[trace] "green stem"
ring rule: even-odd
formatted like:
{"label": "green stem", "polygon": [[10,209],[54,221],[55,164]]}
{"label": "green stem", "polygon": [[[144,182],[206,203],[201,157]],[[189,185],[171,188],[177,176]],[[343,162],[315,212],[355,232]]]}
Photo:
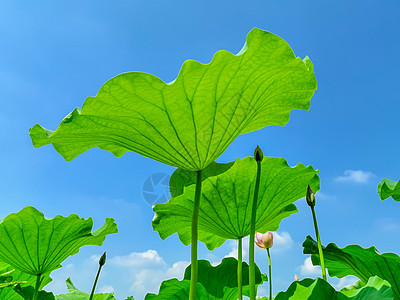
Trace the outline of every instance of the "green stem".
{"label": "green stem", "polygon": [[194,300],[196,299],[197,288],[198,268],[198,255],[197,251],[198,241],[198,221],[199,209],[200,205],[201,193],[202,177],[201,170],[197,171],[195,196],[194,201],[192,220],[191,235],[191,277],[189,299]]}
{"label": "green stem", "polygon": [[250,231],[249,250],[249,277],[250,299],[252,300],[256,300],[255,274],[254,250],[255,240],[255,230],[256,216],[257,204],[259,189],[260,180],[261,172],[261,161],[257,161],[257,176],[256,178],[254,194],[252,206],[251,223]]}
{"label": "green stem", "polygon": [[238,287],[238,299],[242,300],[243,297],[242,292],[242,238],[239,238],[238,243],[238,264],[237,269]]}
{"label": "green stem", "polygon": [[90,300],[92,300],[94,295],[95,289],[99,278],[100,272],[102,268],[102,265],[99,265],[99,266],[95,279],[91,292],[89,299]]}
{"label": "green stem", "polygon": [[318,227],[316,215],[315,211],[314,206],[311,206],[311,208],[313,219],[314,226],[317,240],[318,245],[318,249],[320,258],[320,263],[322,270],[322,276],[325,281],[327,280],[326,275],[325,265],[324,260],[323,252],[320,237]]}
{"label": "green stem", "polygon": [[41,274],[38,274],[36,280],[36,282],[34,292],[32,298],[32,300],[37,300],[38,298],[39,290],[41,282]]}
{"label": "green stem", "polygon": [[269,267],[269,279],[268,277],[269,283],[270,294],[269,298],[270,300],[274,299],[272,297],[272,276],[271,259],[270,252],[269,248],[265,249],[267,250],[268,259]]}

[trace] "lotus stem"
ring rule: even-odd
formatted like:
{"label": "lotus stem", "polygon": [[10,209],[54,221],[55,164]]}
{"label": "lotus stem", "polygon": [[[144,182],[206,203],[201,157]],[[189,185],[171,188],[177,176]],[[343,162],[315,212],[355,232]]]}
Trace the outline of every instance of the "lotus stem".
{"label": "lotus stem", "polygon": [[238,288],[238,299],[241,300],[242,300],[243,297],[242,292],[242,238],[239,238],[238,243],[238,261],[237,270]]}
{"label": "lotus stem", "polygon": [[314,206],[311,206],[311,208],[313,219],[314,226],[317,240],[318,246],[319,255],[320,259],[320,263],[322,271],[322,276],[325,281],[327,280],[323,253],[322,246],[319,233],[316,215]]}
{"label": "lotus stem", "polygon": [[105,251],[101,257],[100,257],[99,261],[99,265],[98,269],[93,286],[91,292],[89,299],[90,300],[92,300],[94,296],[95,288],[96,288],[100,273],[102,268],[106,261],[106,253]]}
{"label": "lotus stem", "polygon": [[268,277],[269,285],[270,294],[269,298],[270,300],[274,299],[272,297],[272,274],[271,261],[270,250],[269,248],[265,249],[267,250],[268,259],[269,269],[269,279]]}
{"label": "lotus stem", "polygon": [[32,298],[32,300],[37,300],[38,298],[39,290],[41,282],[41,274],[38,274],[36,280],[36,282],[34,292]]}
{"label": "lotus stem", "polygon": [[257,163],[257,174],[256,178],[254,194],[252,206],[251,223],[250,231],[249,252],[249,277],[250,299],[255,300],[256,298],[255,275],[254,247],[255,243],[255,229],[257,204],[259,189],[261,173],[261,164],[262,158],[257,160],[257,154],[255,156]]}
{"label": "lotus stem", "polygon": [[196,171],[196,186],[194,202],[192,219],[191,236],[191,276],[190,287],[189,300],[196,300],[197,289],[198,267],[198,219],[200,203],[201,196],[202,176],[201,170]]}

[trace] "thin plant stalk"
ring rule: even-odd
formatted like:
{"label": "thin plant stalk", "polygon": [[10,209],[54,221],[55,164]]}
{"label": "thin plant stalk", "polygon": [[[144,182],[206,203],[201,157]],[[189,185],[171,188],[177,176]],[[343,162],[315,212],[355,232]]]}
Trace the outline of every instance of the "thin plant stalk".
{"label": "thin plant stalk", "polygon": [[96,288],[100,273],[102,268],[106,261],[106,252],[104,252],[104,253],[101,257],[99,261],[99,266],[95,279],[91,292],[89,299],[90,300],[92,300],[94,296],[95,288]]}
{"label": "thin plant stalk", "polygon": [[100,273],[100,271],[102,267],[100,266],[99,266],[96,276],[91,292],[89,299],[90,300],[92,300],[94,295],[95,290],[98,280]]}
{"label": "thin plant stalk", "polygon": [[320,263],[322,271],[322,276],[325,281],[327,280],[323,253],[322,246],[319,233],[316,215],[314,206],[311,206],[311,208],[313,219],[314,226],[317,240],[318,246],[319,255],[320,259]]}
{"label": "thin plant stalk", "polygon": [[237,270],[238,288],[238,299],[241,300],[243,299],[242,290],[242,238],[239,238],[238,243],[238,261]]}
{"label": "thin plant stalk", "polygon": [[257,204],[259,189],[261,173],[261,165],[262,157],[261,160],[257,160],[257,174],[256,178],[254,194],[252,206],[251,223],[250,231],[249,252],[249,277],[250,299],[255,300],[256,298],[255,275],[255,264],[254,257],[255,235],[255,230],[256,216]]}
{"label": "thin plant stalk", "polygon": [[202,175],[201,170],[196,171],[196,186],[194,202],[192,219],[191,234],[191,276],[189,298],[191,300],[196,300],[197,289],[198,267],[198,219],[200,203],[201,195],[202,179]]}
{"label": "thin plant stalk", "polygon": [[35,287],[34,292],[32,298],[32,300],[37,300],[38,298],[39,290],[41,282],[41,274],[40,274],[38,275],[37,275]]}
{"label": "thin plant stalk", "polygon": [[268,277],[269,285],[270,294],[269,298],[270,300],[274,299],[272,297],[272,274],[271,261],[270,250],[269,248],[265,249],[267,250],[268,259],[269,269],[269,279]]}

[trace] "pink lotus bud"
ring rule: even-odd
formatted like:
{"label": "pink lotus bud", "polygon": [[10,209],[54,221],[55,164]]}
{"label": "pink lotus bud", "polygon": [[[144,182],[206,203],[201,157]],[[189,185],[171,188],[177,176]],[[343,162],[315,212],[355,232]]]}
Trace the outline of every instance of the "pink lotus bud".
{"label": "pink lotus bud", "polygon": [[264,234],[257,232],[256,235],[256,240],[255,242],[257,246],[263,249],[267,249],[272,247],[273,245],[273,236],[272,232],[269,231]]}
{"label": "pink lotus bud", "polygon": [[297,274],[295,274],[294,277],[294,281],[299,281],[299,278]]}

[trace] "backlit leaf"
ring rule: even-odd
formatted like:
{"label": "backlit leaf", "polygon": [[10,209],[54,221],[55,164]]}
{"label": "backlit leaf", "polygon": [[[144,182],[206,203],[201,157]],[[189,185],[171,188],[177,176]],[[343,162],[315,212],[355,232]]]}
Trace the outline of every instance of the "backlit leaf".
{"label": "backlit leaf", "polygon": [[[392,288],[396,299],[400,299],[400,257],[393,253],[384,253],[382,254],[373,246],[367,249],[363,248],[358,245],[350,245],[344,248],[337,247],[333,242],[322,248],[326,267],[330,276],[334,276],[341,278],[349,275],[353,275],[359,278],[364,283],[366,283],[370,277],[377,276],[389,282]],[[303,244],[303,252],[306,254],[311,254],[312,263],[315,265],[319,265],[319,258],[317,244],[310,236],[308,236]]]}
{"label": "backlit leaf", "polygon": [[[0,263],[0,274],[1,272],[0,281],[1,283],[8,282],[12,283],[12,285],[0,289],[0,299],[15,300],[19,300],[23,299],[21,295],[17,293],[14,289],[15,284],[18,283],[22,287],[35,286],[36,280],[36,276],[25,273],[18,270],[5,263]],[[41,287],[42,288],[50,282],[51,278],[47,275],[43,277]],[[6,279],[3,277],[12,277]]]}
{"label": "backlit leaf", "polygon": [[79,252],[79,248],[86,245],[101,245],[105,239],[106,235],[117,232],[117,227],[113,219],[106,219],[106,222],[98,229],[92,232],[93,222],[91,218],[86,219],[80,218],[76,215],[71,215],[67,217],[57,216],[52,219],[45,218],[44,215],[33,207],[26,207],[19,212],[8,215],[0,224],[0,260],[23,272],[33,275],[40,275],[48,273],[60,267],[60,263],[70,256]]}
{"label": "backlit leaf", "polygon": [[[34,287],[32,286],[20,287],[22,286],[18,285],[13,289],[21,296],[22,299],[27,300],[32,300],[34,292]],[[38,295],[37,300],[55,300],[53,293],[42,290],[38,292]]]}
{"label": "backlit leaf", "polygon": [[[68,292],[67,294],[63,294],[59,295],[56,296],[56,300],[88,300],[90,296],[90,294],[84,292],[75,287],[75,286],[70,278],[69,277],[66,281]],[[114,293],[102,293],[98,294],[94,294],[93,296],[93,300],[116,300],[115,296],[114,298]]]}
{"label": "backlit leaf", "polygon": [[[372,277],[365,283],[358,282],[353,286],[344,288],[340,291],[336,291],[331,285],[321,278],[315,280],[307,278],[300,281],[296,281],[291,284],[287,291],[278,293],[274,299],[275,300],[321,300],[325,299],[346,300],[393,300],[393,293],[388,282],[378,277]],[[264,299],[269,299],[266,296]]]}
{"label": "backlit leaf", "polygon": [[[230,257],[222,260],[220,264],[214,267],[207,260],[199,260],[199,272],[197,286],[197,299],[204,299],[215,300],[219,299],[228,300],[236,300],[238,296],[237,281],[237,265],[238,261],[234,258]],[[184,279],[180,281],[176,279],[172,279],[165,281],[161,284],[160,290],[158,295],[152,294],[147,294],[144,300],[164,300],[177,299],[187,300],[189,296],[190,280],[190,266],[186,268]],[[247,263],[243,262],[242,264],[243,278],[242,277],[243,294],[248,296],[248,287],[249,281],[248,274],[249,272]],[[258,268],[256,266],[256,284],[258,285],[262,283],[261,274]]]}
{"label": "backlit leaf", "polygon": [[51,144],[68,162],[94,146],[111,152],[118,157],[129,151],[133,151],[161,162],[188,170],[198,170],[203,169],[216,159],[233,141],[239,135],[260,129],[269,125],[278,125],[283,126],[288,122],[292,109],[309,110],[310,100],[316,89],[316,82],[312,63],[308,58],[302,59],[296,57],[288,44],[280,37],[259,29],[254,29],[248,34],[244,48],[236,55],[226,51],[218,51],[208,65],[191,60],[184,62],[177,78],[172,82],[167,84],[154,75],[137,72],[125,73],[115,77],[104,84],[95,97],[88,97],[81,109],[77,108],[63,119],[56,131],[45,129],[37,124],[30,129],[30,134],[34,147]]}
{"label": "backlit leaf", "polygon": [[384,200],[390,197],[391,197],[396,201],[400,202],[400,181],[397,182],[386,179],[384,179],[379,183],[378,187],[378,191],[381,200]]}
{"label": "backlit leaf", "polygon": [[[199,240],[205,243],[210,250],[220,246],[228,239],[237,239],[250,235],[251,201],[254,191],[257,166],[255,161],[251,156],[243,159],[237,159],[230,168],[216,176],[207,177],[202,184],[202,195],[198,222]],[[292,203],[306,195],[307,187],[309,184],[315,192],[319,190],[319,181],[318,172],[310,166],[306,167],[301,164],[291,168],[283,158],[264,157],[262,162],[260,188],[256,222],[256,231],[263,232],[277,230],[282,219],[298,211]],[[181,195],[171,198],[166,204],[158,204],[154,206],[155,217],[153,221],[153,229],[159,232],[161,238],[164,239],[177,232],[180,239],[187,246],[191,240],[191,222],[195,185],[184,187],[184,191]],[[213,164],[213,168],[226,168],[226,164]],[[187,183],[186,177],[182,177],[183,182],[181,186]],[[179,185],[178,180],[174,181],[175,186]],[[178,169],[176,172],[181,173]]]}

